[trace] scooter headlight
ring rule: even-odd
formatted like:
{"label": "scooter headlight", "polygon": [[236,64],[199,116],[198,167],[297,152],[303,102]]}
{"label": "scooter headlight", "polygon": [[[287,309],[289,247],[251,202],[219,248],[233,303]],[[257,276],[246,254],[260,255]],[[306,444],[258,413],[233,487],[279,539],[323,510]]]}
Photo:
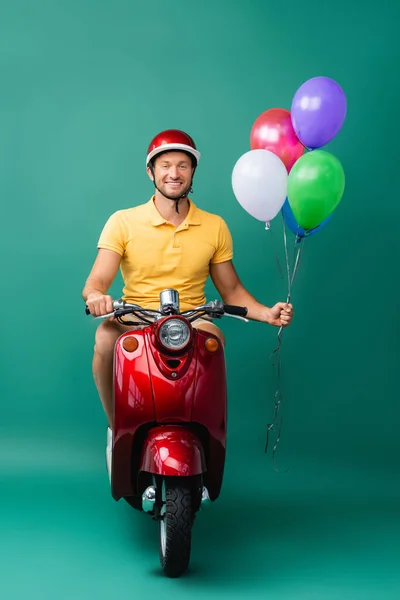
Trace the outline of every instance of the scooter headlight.
{"label": "scooter headlight", "polygon": [[186,322],[180,319],[170,318],[161,325],[159,331],[159,339],[163,346],[171,350],[182,350],[189,342],[191,333],[190,328]]}

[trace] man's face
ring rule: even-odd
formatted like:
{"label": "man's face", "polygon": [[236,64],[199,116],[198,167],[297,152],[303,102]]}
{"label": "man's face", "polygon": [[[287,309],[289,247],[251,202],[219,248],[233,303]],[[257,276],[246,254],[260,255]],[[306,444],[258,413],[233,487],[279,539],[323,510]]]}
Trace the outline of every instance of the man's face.
{"label": "man's face", "polygon": [[[192,166],[191,158],[185,153],[177,151],[163,153],[154,160],[154,173],[156,184],[161,193],[173,198],[179,198],[190,186],[194,170]],[[153,179],[151,171],[148,167],[147,171],[151,179]]]}

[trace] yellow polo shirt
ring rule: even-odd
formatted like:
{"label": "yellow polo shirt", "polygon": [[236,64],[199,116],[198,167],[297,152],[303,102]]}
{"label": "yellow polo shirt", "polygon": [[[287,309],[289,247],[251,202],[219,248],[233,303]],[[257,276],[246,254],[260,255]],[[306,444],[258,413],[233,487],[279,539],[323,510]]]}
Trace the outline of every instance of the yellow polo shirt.
{"label": "yellow polo shirt", "polygon": [[153,196],[149,202],[132,208],[120,210],[111,215],[101,233],[97,247],[117,252],[121,257],[120,269],[124,283],[123,299],[131,303],[135,303],[147,308],[158,309],[160,292],[167,287],[179,290],[181,310],[187,310],[205,303],[204,287],[210,271],[210,264],[220,263],[233,259],[233,248],[231,235],[225,221],[220,217],[200,209],[190,200],[190,209],[184,222],[177,228],[162,217],[155,206]]}

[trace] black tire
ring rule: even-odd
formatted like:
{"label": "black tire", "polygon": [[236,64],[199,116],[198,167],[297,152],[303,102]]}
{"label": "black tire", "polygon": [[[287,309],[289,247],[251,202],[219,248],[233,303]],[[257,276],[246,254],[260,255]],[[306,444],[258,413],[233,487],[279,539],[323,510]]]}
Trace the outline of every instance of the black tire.
{"label": "black tire", "polygon": [[188,568],[190,560],[191,546],[191,533],[194,517],[192,494],[191,487],[181,479],[169,479],[167,478],[163,480],[165,503],[161,520],[159,525],[160,543],[160,560],[161,566],[165,575],[172,578],[180,577]]}

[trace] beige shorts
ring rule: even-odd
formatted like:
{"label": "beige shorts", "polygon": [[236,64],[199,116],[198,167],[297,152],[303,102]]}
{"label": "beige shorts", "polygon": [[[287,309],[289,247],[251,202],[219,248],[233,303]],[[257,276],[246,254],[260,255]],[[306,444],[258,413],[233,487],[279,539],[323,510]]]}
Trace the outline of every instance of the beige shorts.
{"label": "beige shorts", "polygon": [[[213,321],[211,317],[207,316],[204,316],[197,319],[193,322],[193,326],[197,326],[197,324],[202,322],[205,323],[212,323]],[[140,317],[139,317],[135,315],[123,315],[123,316],[119,318],[123,321],[128,320],[126,321],[133,320],[140,321]],[[143,320],[143,325],[146,325],[149,324],[144,321]],[[151,320],[152,318],[150,317],[145,317]]]}

